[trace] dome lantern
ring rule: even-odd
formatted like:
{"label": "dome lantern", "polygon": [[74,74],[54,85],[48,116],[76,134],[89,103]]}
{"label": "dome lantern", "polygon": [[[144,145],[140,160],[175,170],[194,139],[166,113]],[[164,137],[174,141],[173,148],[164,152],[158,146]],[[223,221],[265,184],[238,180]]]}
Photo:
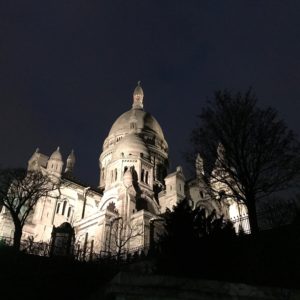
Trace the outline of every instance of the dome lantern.
{"label": "dome lantern", "polygon": [[144,94],[143,90],[141,86],[141,81],[138,81],[138,84],[133,93],[133,103],[132,108],[135,109],[143,109],[143,102]]}

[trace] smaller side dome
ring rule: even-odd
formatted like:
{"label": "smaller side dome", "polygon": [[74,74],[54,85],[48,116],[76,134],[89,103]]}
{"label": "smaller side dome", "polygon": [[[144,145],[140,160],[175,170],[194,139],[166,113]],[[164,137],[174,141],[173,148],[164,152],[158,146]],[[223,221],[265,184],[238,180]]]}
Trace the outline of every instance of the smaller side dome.
{"label": "smaller side dome", "polygon": [[139,81],[138,80],[138,84],[133,93],[133,103],[132,108],[135,109],[143,109],[143,103],[144,93],[142,88],[140,84],[142,83]]}
{"label": "smaller side dome", "polygon": [[60,177],[61,175],[63,164],[62,156],[60,152],[60,148],[58,147],[57,146],[57,150],[53,152],[49,159],[47,163],[47,169],[50,173],[55,175],[56,177]]}
{"label": "smaller side dome", "polygon": [[57,148],[52,154],[49,159],[50,160],[58,160],[62,161],[62,156],[60,152],[60,147],[57,147]]}
{"label": "smaller side dome", "polygon": [[139,135],[135,133],[132,133],[128,134],[119,142],[114,151],[113,154],[112,158],[113,160],[118,159],[122,157],[134,156],[138,156],[149,157],[149,152],[144,142],[141,137],[137,136]]}

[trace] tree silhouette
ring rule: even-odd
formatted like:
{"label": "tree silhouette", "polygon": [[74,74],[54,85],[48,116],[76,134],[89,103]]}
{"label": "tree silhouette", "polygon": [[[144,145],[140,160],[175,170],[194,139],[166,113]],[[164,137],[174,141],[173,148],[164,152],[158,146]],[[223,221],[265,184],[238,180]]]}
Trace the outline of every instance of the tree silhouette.
{"label": "tree silhouette", "polygon": [[[251,232],[255,235],[259,230],[257,221],[256,206],[257,200],[270,194],[287,188],[294,184],[299,177],[300,165],[300,148],[299,143],[294,134],[278,116],[277,112],[272,108],[261,109],[257,105],[257,100],[251,90],[243,94],[239,93],[235,94],[225,90],[216,92],[215,97],[202,111],[199,117],[199,125],[193,130],[191,139],[194,149],[194,153],[201,153],[206,163],[207,176],[227,187],[230,195],[244,201],[248,209]],[[221,172],[211,172],[217,164]],[[222,153],[217,154],[217,147]]]}
{"label": "tree silhouette", "polygon": [[[198,267],[202,262],[202,268],[207,263],[211,263],[208,258],[218,260],[212,253],[218,251],[222,248],[223,254],[225,250],[222,247],[227,244],[236,237],[234,229],[231,223],[224,220],[223,217],[218,217],[214,211],[207,215],[205,210],[200,208],[192,209],[187,199],[183,199],[173,207],[173,211],[168,210],[164,215],[165,220],[164,225],[164,231],[160,236],[158,244],[160,266],[167,272],[183,273],[190,274],[194,272],[198,272]],[[201,261],[205,257],[205,264]]]}
{"label": "tree silhouette", "polygon": [[54,181],[48,176],[36,171],[27,171],[24,169],[4,169],[0,171],[0,203],[9,213],[15,227],[13,243],[15,249],[19,251],[23,227],[34,207],[39,200],[44,197],[53,197],[52,192],[58,190],[58,183]]}

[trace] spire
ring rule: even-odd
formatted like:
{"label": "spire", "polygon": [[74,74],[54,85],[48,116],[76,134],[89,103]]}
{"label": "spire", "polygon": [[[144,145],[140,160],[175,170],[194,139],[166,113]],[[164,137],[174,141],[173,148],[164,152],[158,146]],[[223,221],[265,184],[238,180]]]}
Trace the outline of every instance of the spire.
{"label": "spire", "polygon": [[225,154],[225,149],[222,143],[220,142],[218,145],[217,149],[217,153],[216,153],[217,155],[215,165],[215,167],[220,169],[224,169],[225,164],[227,167],[227,164]]}
{"label": "spire", "polygon": [[67,159],[67,161],[73,164],[74,165],[76,161],[75,156],[73,148]]}
{"label": "spire", "polygon": [[225,149],[222,143],[219,143],[217,149],[218,160],[223,161],[224,161],[225,151]]}
{"label": "spire", "polygon": [[141,86],[141,81],[138,81],[138,84],[133,93],[133,103],[132,108],[135,109],[143,109],[143,102],[144,94],[143,90]]}
{"label": "spire", "polygon": [[196,174],[198,179],[202,177],[204,174],[204,167],[203,160],[200,154],[201,153],[198,153],[196,159],[195,164],[196,170]]}
{"label": "spire", "polygon": [[67,173],[71,175],[73,171],[74,167],[76,161],[75,156],[73,149],[72,150],[67,159],[66,170],[65,168],[65,173]]}

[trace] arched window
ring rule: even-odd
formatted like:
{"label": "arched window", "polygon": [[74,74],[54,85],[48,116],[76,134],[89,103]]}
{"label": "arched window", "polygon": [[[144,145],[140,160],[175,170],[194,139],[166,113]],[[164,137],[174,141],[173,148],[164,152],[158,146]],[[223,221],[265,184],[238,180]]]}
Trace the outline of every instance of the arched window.
{"label": "arched window", "polygon": [[101,178],[104,180],[105,179],[104,166],[101,171]]}
{"label": "arched window", "polygon": [[146,200],[142,198],[138,198],[136,202],[136,210],[138,211],[142,210],[146,210],[147,212],[148,208],[148,204]]}
{"label": "arched window", "polygon": [[111,182],[113,182],[114,174],[113,175],[113,170],[111,170]]}
{"label": "arched window", "polygon": [[130,124],[130,128],[132,129],[136,129],[136,124],[137,123],[133,122],[131,123]]}
{"label": "arched window", "polygon": [[156,178],[160,181],[162,181],[166,176],[166,171],[165,167],[162,164],[158,164],[156,170]]}
{"label": "arched window", "polygon": [[144,169],[142,169],[141,174],[141,181],[144,182],[144,171],[145,173]]}
{"label": "arched window", "polygon": [[60,203],[58,203],[57,206],[56,213],[59,213],[60,207]]}
{"label": "arched window", "polygon": [[65,201],[63,202],[62,215],[64,215],[67,203],[67,201]]}
{"label": "arched window", "polygon": [[70,206],[69,206],[67,214],[68,219],[69,218],[71,214],[72,207]]}
{"label": "arched window", "polygon": [[117,179],[118,173],[116,168],[115,171],[115,176],[114,180],[116,181]]}
{"label": "arched window", "polygon": [[148,184],[148,171],[146,171],[145,174],[145,183]]}

